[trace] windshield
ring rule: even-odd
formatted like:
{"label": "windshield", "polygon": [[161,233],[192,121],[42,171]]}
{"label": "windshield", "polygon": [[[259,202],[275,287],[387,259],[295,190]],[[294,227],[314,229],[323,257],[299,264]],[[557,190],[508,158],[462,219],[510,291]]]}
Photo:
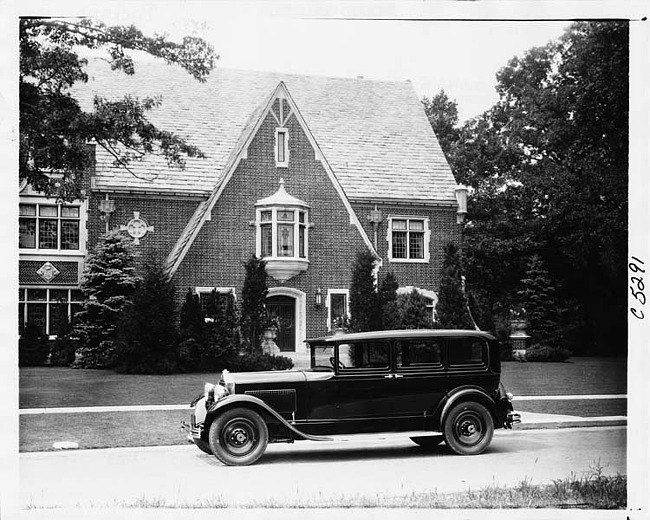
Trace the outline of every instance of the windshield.
{"label": "windshield", "polygon": [[310,345],[311,353],[311,369],[333,369],[334,363],[334,345]]}

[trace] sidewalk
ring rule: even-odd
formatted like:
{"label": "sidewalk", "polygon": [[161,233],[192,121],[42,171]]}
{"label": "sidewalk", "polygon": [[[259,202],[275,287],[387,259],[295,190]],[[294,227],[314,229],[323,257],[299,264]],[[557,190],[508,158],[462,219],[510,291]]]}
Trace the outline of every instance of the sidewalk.
{"label": "sidewalk", "polygon": [[512,427],[516,430],[550,429],[584,427],[607,426],[627,426],[627,416],[582,417],[569,415],[549,414],[545,414],[529,412],[519,412],[521,417],[521,423]]}

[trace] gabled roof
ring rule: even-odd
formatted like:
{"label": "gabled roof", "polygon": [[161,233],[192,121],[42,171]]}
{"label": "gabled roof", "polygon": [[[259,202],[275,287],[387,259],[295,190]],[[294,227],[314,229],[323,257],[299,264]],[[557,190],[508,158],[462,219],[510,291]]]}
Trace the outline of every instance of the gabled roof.
{"label": "gabled roof", "polygon": [[154,124],[184,136],[206,154],[206,159],[188,159],[185,170],[170,169],[162,157],[151,157],[131,165],[136,177],[121,168],[112,166],[112,156],[97,148],[97,171],[93,188],[105,190],[151,191],[159,193],[209,195],[221,181],[247,128],[267,103],[269,95],[281,81],[286,85],[329,165],[349,200],[391,200],[454,205],[456,183],[410,81],[398,82],[307,76],[215,68],[205,83],[199,83],[182,69],[159,62],[145,61],[136,62],[136,73],[132,76],[112,71],[106,62],[91,58],[88,68],[90,79],[87,85],[76,85],[73,93],[88,109],[94,95],[111,98],[128,94],[139,97],[162,96],[163,105],[151,111],[149,117]]}
{"label": "gabled roof", "polygon": [[[370,251],[380,260],[369,238],[352,207],[342,187],[323,154],[321,149],[295,103],[285,84],[281,81],[267,98],[263,106],[256,109],[244,128],[231,153],[219,181],[206,201],[200,203],[192,217],[166,259],[166,268],[169,275],[173,276],[191,247],[193,242],[231,177],[235,171],[239,161],[244,156],[248,146],[270,110],[275,99],[280,95],[288,102],[290,109],[295,116],[313,147],[316,155],[322,157],[322,163],[328,176],[350,216],[350,223],[355,225],[362,239]],[[305,203],[287,194],[281,181],[280,189],[275,196],[291,198],[291,203],[298,202],[301,206]],[[265,201],[272,200],[273,196]]]}

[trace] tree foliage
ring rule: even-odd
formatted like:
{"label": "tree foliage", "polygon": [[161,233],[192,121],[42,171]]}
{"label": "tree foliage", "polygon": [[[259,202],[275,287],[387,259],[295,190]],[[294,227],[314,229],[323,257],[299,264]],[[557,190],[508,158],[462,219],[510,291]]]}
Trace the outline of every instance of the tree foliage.
{"label": "tree foliage", "polygon": [[357,332],[376,330],[380,324],[381,314],[378,310],[379,299],[375,286],[374,272],[376,259],[370,251],[365,250],[357,253],[352,269],[352,274],[350,290],[350,327],[352,331]]}
{"label": "tree foliage", "polygon": [[573,24],[561,38],[513,59],[497,73],[497,91],[500,98],[494,107],[460,127],[457,141],[446,145],[446,153],[457,180],[471,187],[464,236],[465,265],[469,290],[479,292],[481,301],[495,318],[509,308],[525,276],[527,259],[536,254],[542,258],[551,278],[558,281],[557,299],[576,309],[568,329],[579,329],[580,347],[594,353],[624,354],[626,347],[626,314],[625,271],[627,243],[629,33],[628,22],[584,22]]}
{"label": "tree foliage", "polygon": [[431,314],[428,307],[429,300],[415,289],[410,292],[405,294],[397,295],[395,299],[386,303],[383,312],[385,329],[416,329],[431,328],[432,325]]}
{"label": "tree foliage", "polygon": [[241,321],[243,339],[246,349],[250,352],[261,352],[262,338],[265,326],[268,321],[268,314],[266,308],[266,299],[268,292],[268,276],[265,261],[253,255],[245,264],[245,277],[242,290]]}
{"label": "tree foliage", "polygon": [[453,144],[458,141],[459,136],[458,121],[458,110],[456,100],[450,100],[445,91],[441,90],[440,92],[431,98],[424,97],[422,100],[425,112],[444,153],[448,154]]}
{"label": "tree foliage", "polygon": [[450,329],[474,329],[475,327],[469,311],[468,301],[464,291],[458,247],[451,243],[445,247],[445,257],[443,265],[443,269],[438,296],[439,299],[436,308],[436,324],[439,328]]}
{"label": "tree foliage", "polygon": [[113,365],[118,372],[149,374],[166,374],[175,372],[177,368],[177,337],[175,303],[174,299],[175,287],[169,278],[161,262],[153,255],[144,263],[144,277],[132,299],[124,308],[118,326],[118,338]]}
{"label": "tree foliage", "polygon": [[77,321],[74,328],[74,335],[81,339],[83,346],[79,350],[81,357],[79,366],[87,368],[102,368],[112,365],[116,337],[116,333],[121,314],[131,301],[135,292],[141,281],[135,270],[132,243],[120,231],[111,231],[101,237],[93,250],[87,257],[81,287],[84,295],[83,310],[76,314]]}
{"label": "tree foliage", "polygon": [[147,120],[146,113],[163,101],[155,98],[138,99],[130,97],[110,101],[96,96],[92,112],[84,112],[68,90],[76,83],[89,81],[85,68],[87,59],[79,55],[80,50],[105,51],[112,69],[134,75],[134,63],[129,51],[142,51],[167,63],[181,66],[201,82],[213,67],[216,57],[211,46],[199,38],[185,37],[181,43],[168,41],[163,35],[146,36],[134,26],[108,26],[97,20],[83,19],[21,18],[19,26],[19,104],[20,124],[19,179],[26,179],[35,189],[55,198],[70,200],[80,197],[81,179],[94,160],[87,144],[92,141],[112,155],[117,165],[128,168],[130,163],[154,152],[162,154],[170,165],[183,168],[185,156],[202,157],[202,152],[179,136],[158,128]]}

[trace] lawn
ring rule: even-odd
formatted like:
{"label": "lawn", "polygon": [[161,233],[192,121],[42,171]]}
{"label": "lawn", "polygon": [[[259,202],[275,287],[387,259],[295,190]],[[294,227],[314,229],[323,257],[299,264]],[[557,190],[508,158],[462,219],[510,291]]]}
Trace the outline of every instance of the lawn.
{"label": "lawn", "polygon": [[[19,408],[125,405],[171,405],[187,403],[202,390],[204,382],[216,382],[220,374],[212,373],[178,374],[163,376],[117,374],[108,370],[87,370],[53,367],[20,368],[19,383]],[[508,391],[521,395],[625,394],[627,390],[627,363],[625,358],[573,358],[566,363],[533,363],[503,362],[502,367],[502,380]]]}
{"label": "lawn", "polygon": [[[20,408],[107,406],[114,405],[175,405],[187,403],[202,390],[204,381],[215,382],[219,375],[214,373],[180,374],[164,376],[127,375],[105,370],[85,370],[49,367],[20,368]],[[67,441],[76,442],[80,448],[96,448],[116,446],[143,446],[180,444],[186,442],[185,437],[179,430],[180,419],[188,419],[188,412],[176,410],[162,411],[25,415],[20,416],[20,451],[37,451],[52,450],[54,442]],[[626,394],[626,359],[576,358],[566,363],[527,363],[509,362],[503,363],[502,378],[507,389],[517,395]],[[535,401],[515,401],[515,408],[520,411],[586,416],[626,415],[626,400]]]}

